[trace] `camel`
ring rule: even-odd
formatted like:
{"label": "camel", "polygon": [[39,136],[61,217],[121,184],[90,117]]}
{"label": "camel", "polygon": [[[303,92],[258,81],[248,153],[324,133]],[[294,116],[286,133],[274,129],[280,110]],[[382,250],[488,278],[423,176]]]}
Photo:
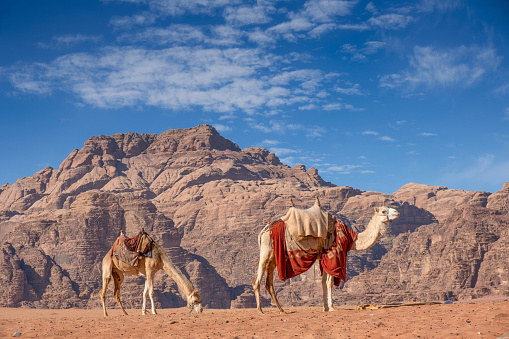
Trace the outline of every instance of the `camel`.
{"label": "camel", "polygon": [[[258,242],[260,250],[260,258],[256,275],[252,285],[255,295],[258,313],[263,314],[260,302],[260,284],[266,270],[267,271],[266,288],[281,314],[285,312],[280,305],[276,296],[273,284],[273,274],[276,267],[276,257],[274,249],[273,241],[271,237],[271,229],[275,224],[275,222],[271,222],[264,227],[259,234],[258,238]],[[387,232],[390,222],[399,217],[399,213],[393,208],[383,207],[377,207],[372,218],[364,232],[358,233],[349,250],[354,250],[358,251],[370,249],[378,240],[382,236]],[[331,248],[330,238],[316,237],[307,236],[302,238],[294,238],[297,246],[302,249],[313,249],[318,256],[324,255],[323,249]],[[334,281],[334,277],[328,274],[324,270],[322,275],[323,305],[323,311],[334,311],[332,300],[332,288]],[[318,198],[317,196],[314,208],[319,208],[325,215],[329,222],[339,220],[321,208]],[[311,209],[306,210],[297,210],[303,212],[311,211]],[[291,205],[293,206],[293,202],[290,198]],[[278,275],[280,269],[278,266]],[[287,232],[288,237],[290,233]]]}
{"label": "camel", "polygon": [[155,273],[162,269],[176,282],[181,295],[187,302],[187,306],[198,313],[202,312],[201,298],[199,292],[183,274],[172,262],[162,247],[155,241],[152,242],[152,253],[151,257],[138,256],[138,265],[132,266],[119,260],[114,254],[125,239],[122,232],[111,249],[102,260],[102,277],[103,285],[101,293],[101,299],[105,318],[108,316],[105,304],[105,297],[108,285],[113,276],[114,282],[114,297],[121,309],[124,315],[127,315],[120,299],[120,288],[124,278],[124,274],[144,276],[146,278],[143,296],[142,315],[146,315],[146,297],[148,292],[151,302],[151,314],[157,314],[154,304],[154,294],[153,281]]}

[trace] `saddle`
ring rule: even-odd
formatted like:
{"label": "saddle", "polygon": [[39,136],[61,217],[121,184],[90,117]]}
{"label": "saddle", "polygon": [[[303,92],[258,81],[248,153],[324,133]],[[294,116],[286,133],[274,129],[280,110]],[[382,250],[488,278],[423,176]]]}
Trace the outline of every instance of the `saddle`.
{"label": "saddle", "polygon": [[333,217],[326,211],[322,209],[318,200],[317,199],[314,205],[308,209],[298,209],[294,207],[290,208],[286,215],[281,218],[285,223],[288,230],[294,239],[299,240],[309,236],[317,238],[327,238],[327,233],[332,232],[333,227]]}
{"label": "saddle", "polygon": [[121,231],[121,235],[118,237],[111,250],[111,254],[116,256],[117,259],[131,266],[137,266],[139,262],[139,257],[152,257],[152,251],[153,239],[142,229],[139,234],[131,238],[125,237],[123,231]]}

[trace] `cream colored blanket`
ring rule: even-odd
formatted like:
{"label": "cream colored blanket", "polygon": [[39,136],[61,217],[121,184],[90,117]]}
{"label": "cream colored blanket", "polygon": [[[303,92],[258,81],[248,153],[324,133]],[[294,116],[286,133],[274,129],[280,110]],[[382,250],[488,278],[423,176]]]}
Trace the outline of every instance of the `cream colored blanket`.
{"label": "cream colored blanket", "polygon": [[328,212],[324,211],[316,202],[313,207],[304,210],[293,207],[290,208],[286,215],[281,218],[285,223],[290,233],[294,239],[299,240],[307,236],[326,238],[328,230]]}

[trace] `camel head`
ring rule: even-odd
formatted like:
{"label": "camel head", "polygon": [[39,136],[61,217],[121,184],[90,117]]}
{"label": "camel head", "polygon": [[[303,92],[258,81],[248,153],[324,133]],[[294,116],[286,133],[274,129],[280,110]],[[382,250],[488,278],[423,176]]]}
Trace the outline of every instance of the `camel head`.
{"label": "camel head", "polygon": [[203,309],[202,305],[201,304],[201,298],[199,292],[196,290],[195,290],[188,296],[187,301],[187,306],[192,309],[193,309],[198,313],[202,313]]}
{"label": "camel head", "polygon": [[389,227],[390,222],[391,222],[396,219],[400,216],[399,212],[396,209],[387,207],[376,207],[375,209],[375,213],[378,217],[379,218],[381,223],[380,234],[382,236],[386,234]]}

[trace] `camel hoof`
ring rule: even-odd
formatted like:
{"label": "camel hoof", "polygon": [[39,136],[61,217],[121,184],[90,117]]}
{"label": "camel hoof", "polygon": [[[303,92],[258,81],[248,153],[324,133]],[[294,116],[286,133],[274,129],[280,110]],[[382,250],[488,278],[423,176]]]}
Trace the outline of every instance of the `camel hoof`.
{"label": "camel hoof", "polygon": [[286,314],[286,310],[285,312],[282,308],[280,311],[279,309],[279,313],[282,314]]}

